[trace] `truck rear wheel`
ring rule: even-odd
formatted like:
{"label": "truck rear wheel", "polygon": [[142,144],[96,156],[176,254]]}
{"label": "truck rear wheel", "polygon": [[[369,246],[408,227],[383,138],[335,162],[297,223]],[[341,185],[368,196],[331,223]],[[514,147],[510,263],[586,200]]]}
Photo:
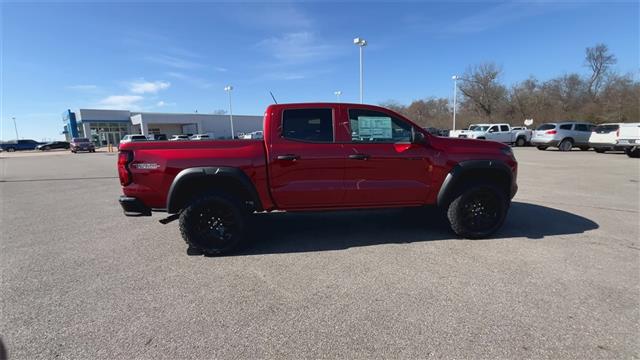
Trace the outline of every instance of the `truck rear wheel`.
{"label": "truck rear wheel", "polygon": [[486,184],[476,184],[468,187],[457,196],[449,205],[447,211],[447,216],[452,230],[459,236],[472,239],[486,237],[492,234],[501,227],[505,219],[509,203],[504,193],[494,186]]}
{"label": "truck rear wheel", "polygon": [[194,199],[181,213],[179,219],[179,226],[182,237],[189,246],[209,255],[220,255],[227,254],[233,251],[244,241],[245,235],[246,212],[239,201],[231,197],[220,194],[211,194]]}
{"label": "truck rear wheel", "polygon": [[515,145],[518,147],[522,147],[526,145],[526,139],[524,137],[521,137],[517,138]]}

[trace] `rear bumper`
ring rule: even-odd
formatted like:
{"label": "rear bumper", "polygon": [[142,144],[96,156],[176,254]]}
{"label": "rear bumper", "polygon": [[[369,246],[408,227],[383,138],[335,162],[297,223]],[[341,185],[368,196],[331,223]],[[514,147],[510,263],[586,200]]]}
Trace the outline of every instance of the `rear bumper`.
{"label": "rear bumper", "polygon": [[151,216],[151,208],[148,207],[137,198],[124,196],[120,196],[119,201],[120,205],[121,205],[126,216]]}
{"label": "rear bumper", "polygon": [[537,146],[547,146],[556,147],[559,143],[559,141],[555,139],[534,138],[532,138],[530,142],[532,145]]}

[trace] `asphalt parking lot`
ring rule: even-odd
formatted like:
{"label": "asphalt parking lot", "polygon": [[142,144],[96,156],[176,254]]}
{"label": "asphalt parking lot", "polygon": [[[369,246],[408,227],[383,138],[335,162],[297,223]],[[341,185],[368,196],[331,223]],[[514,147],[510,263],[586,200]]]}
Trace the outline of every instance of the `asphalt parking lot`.
{"label": "asphalt parking lot", "polygon": [[187,255],[176,223],[159,225],[160,215],[149,218],[125,218],[116,200],[120,193],[113,153],[0,154],[1,239],[0,248],[1,294],[0,337],[9,359],[56,358],[147,358],[152,359],[257,358],[640,358],[640,161],[614,153],[539,151],[534,148],[515,148],[520,165],[519,190],[504,227],[492,240],[458,240],[428,211],[389,210],[307,214],[272,214],[258,218],[253,242],[240,255],[218,258]]}

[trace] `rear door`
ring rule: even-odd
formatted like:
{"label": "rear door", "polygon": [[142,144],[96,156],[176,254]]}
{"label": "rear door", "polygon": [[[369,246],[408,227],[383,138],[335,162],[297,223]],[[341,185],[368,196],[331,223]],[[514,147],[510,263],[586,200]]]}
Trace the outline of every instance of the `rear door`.
{"label": "rear door", "polygon": [[424,204],[430,189],[430,177],[431,161],[433,150],[426,145],[411,144],[412,125],[405,120],[386,112],[351,106],[346,109],[350,136],[345,145],[346,159],[345,185],[346,189],[345,204],[349,206],[386,206]]}
{"label": "rear door", "polygon": [[268,151],[269,172],[272,196],[278,207],[285,209],[308,208],[324,208],[341,206],[344,199],[344,170],[345,162],[344,145],[335,141],[335,120],[339,114],[339,108],[302,105],[298,108],[280,108],[271,115],[272,126]]}
{"label": "rear door", "polygon": [[576,126],[574,128],[575,132],[575,139],[577,144],[584,144],[582,145],[588,144],[591,133],[593,128],[593,124],[579,123],[574,125]]}

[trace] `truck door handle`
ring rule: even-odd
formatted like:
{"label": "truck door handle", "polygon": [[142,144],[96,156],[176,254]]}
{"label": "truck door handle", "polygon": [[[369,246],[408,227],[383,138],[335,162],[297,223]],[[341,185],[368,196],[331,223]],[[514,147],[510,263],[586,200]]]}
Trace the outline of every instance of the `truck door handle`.
{"label": "truck door handle", "polygon": [[277,156],[277,160],[291,161],[295,161],[295,160],[299,159],[299,156],[291,154],[286,154],[288,155],[281,155]]}
{"label": "truck door handle", "polygon": [[352,154],[348,156],[349,159],[362,160],[367,160],[370,156],[366,154]]}

